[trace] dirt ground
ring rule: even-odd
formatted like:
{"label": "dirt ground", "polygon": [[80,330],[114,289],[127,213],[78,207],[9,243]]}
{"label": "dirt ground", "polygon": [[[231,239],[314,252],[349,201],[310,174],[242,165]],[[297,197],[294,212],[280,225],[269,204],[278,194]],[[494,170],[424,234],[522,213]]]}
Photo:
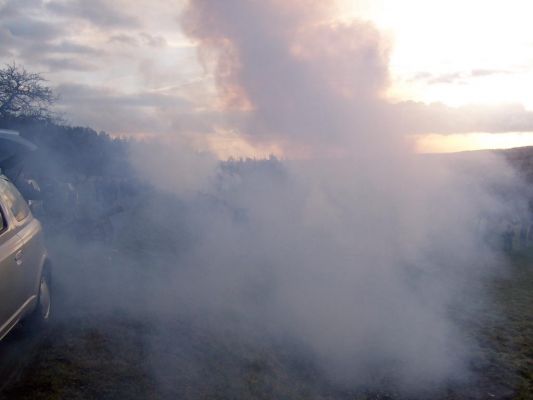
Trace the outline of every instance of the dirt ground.
{"label": "dirt ground", "polygon": [[[88,251],[76,251],[64,245],[66,238],[56,238],[50,245],[56,264],[54,273],[55,317],[46,332],[36,335],[21,328],[12,333],[0,346],[0,373],[2,377],[2,397],[8,399],[256,399],[403,399],[390,388],[379,391],[339,388],[325,378],[308,361],[284,354],[283,347],[270,343],[261,347],[212,328],[212,321],[194,320],[180,318],[158,321],[131,312],[131,304],[136,302],[136,289],[131,281],[125,280],[122,296],[113,307],[107,305],[114,290],[110,273],[116,267],[117,253],[111,246],[99,245]],[[512,267],[508,274],[487,283],[497,306],[485,309],[483,317],[466,319],[469,332],[479,345],[477,354],[472,363],[473,378],[461,385],[453,385],[425,397],[435,399],[533,399],[533,254],[517,254],[512,257]],[[76,275],[69,272],[76,265]],[[148,301],[142,294],[140,302]]]}

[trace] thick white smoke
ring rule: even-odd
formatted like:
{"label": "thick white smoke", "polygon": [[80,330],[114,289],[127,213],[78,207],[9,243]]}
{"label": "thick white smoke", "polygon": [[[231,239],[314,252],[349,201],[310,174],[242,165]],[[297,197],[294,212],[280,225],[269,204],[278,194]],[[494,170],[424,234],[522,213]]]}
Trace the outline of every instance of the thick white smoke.
{"label": "thick white smoke", "polygon": [[401,119],[381,96],[388,83],[387,60],[388,44],[371,24],[357,21],[347,24],[333,22],[331,8],[322,1],[242,0],[191,0],[183,16],[185,31],[199,43],[202,59],[215,74],[221,97],[216,100],[229,111],[239,109],[247,114],[246,122],[235,128],[248,140],[281,144],[288,154],[307,154],[307,160],[226,165],[208,174],[195,157],[191,168],[178,153],[161,164],[136,153],[135,160],[144,176],[163,189],[181,191],[172,175],[187,168],[201,172],[201,185],[196,187],[203,195],[188,211],[187,220],[195,241],[177,257],[174,276],[157,286],[170,314],[185,304],[197,314],[232,315],[255,324],[274,336],[290,336],[310,351],[327,373],[347,384],[382,384],[389,381],[415,389],[466,375],[469,345],[455,318],[469,310],[471,301],[480,297],[479,283],[499,260],[497,254],[485,246],[479,226],[484,217],[503,214],[507,207],[491,193],[493,182],[515,179],[502,161],[488,156],[470,165],[458,159],[426,159],[411,154],[396,126]]}
{"label": "thick white smoke", "polygon": [[[264,2],[246,1],[192,1],[182,18],[185,30],[200,43],[200,53],[205,63],[214,67],[215,76],[220,89],[222,104],[231,109],[238,108],[250,110],[247,124],[240,131],[253,140],[274,140],[301,153],[304,148],[312,152],[319,146],[321,156],[328,150],[348,145],[361,147],[359,154],[382,140],[384,131],[389,132],[386,105],[379,99],[388,82],[388,44],[373,26],[365,22],[337,23],[331,21],[333,9],[330,2],[302,1],[268,1]],[[388,135],[387,142],[394,139]]]}

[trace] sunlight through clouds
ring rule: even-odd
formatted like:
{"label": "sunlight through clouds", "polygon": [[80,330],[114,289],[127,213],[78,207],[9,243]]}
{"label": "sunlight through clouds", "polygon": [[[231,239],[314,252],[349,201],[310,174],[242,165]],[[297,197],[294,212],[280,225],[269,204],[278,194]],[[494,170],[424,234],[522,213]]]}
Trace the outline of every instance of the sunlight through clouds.
{"label": "sunlight through clouds", "polygon": [[471,0],[467,1],[453,0],[448,1],[406,0],[402,1],[388,0],[344,0],[342,10],[347,16],[368,18],[390,34],[394,43],[391,64],[391,72],[395,79],[391,92],[394,97],[405,98],[427,102],[441,102],[453,106],[475,103],[520,103],[533,110],[533,93],[530,89],[533,84],[533,26],[530,19],[533,14],[533,2],[525,0],[495,1]]}
{"label": "sunlight through clouds", "polygon": [[[86,1],[80,0],[0,0],[0,64],[16,62],[30,70],[42,73],[59,94],[58,109],[74,124],[89,125],[114,135],[138,137],[179,134],[199,134],[222,154],[228,149],[240,155],[244,153],[257,154],[241,138],[254,133],[238,127],[251,109],[243,109],[239,115],[223,116],[217,96],[217,79],[205,64],[205,54],[199,57],[197,43],[184,35],[182,13],[187,0]],[[433,151],[490,146],[507,147],[522,142],[523,135],[506,132],[533,132],[533,26],[530,22],[533,11],[533,2],[524,0],[495,1],[385,0],[339,0],[333,13],[316,17],[345,29],[354,20],[365,20],[378,28],[381,46],[387,49],[379,89],[395,113],[402,114],[396,124],[403,127],[405,134],[444,133],[462,133],[452,138],[429,136],[425,139]],[[343,65],[326,65],[326,52],[313,67],[319,69],[331,69],[331,76],[343,75],[346,79],[337,88],[348,97],[361,92],[367,81],[357,81],[358,60],[345,53]],[[328,53],[350,44],[350,35],[328,39],[315,28],[314,44],[327,43]],[[499,139],[488,137],[467,139],[466,131],[499,133]],[[274,81],[283,81],[286,71],[275,71]],[[302,47],[307,57],[320,46]],[[218,135],[233,129],[241,135]],[[278,148],[280,143],[270,143],[267,147]],[[274,121],[280,117],[278,113],[268,119]],[[509,115],[506,110],[518,110]]]}

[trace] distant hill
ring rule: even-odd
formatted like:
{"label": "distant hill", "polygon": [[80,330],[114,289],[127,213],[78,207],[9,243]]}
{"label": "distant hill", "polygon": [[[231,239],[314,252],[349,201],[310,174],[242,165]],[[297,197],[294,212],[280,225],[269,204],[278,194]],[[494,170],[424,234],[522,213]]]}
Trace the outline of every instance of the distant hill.
{"label": "distant hill", "polygon": [[503,154],[512,166],[516,168],[526,179],[529,183],[533,183],[533,146],[529,146],[527,147],[523,147],[515,148],[504,150],[494,150],[494,152]]}

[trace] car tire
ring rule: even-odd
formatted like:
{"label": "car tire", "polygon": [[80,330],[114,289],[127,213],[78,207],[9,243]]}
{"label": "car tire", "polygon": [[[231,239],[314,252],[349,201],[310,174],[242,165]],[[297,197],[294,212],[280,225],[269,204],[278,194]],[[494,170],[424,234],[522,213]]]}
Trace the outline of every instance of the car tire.
{"label": "car tire", "polygon": [[47,325],[50,320],[51,314],[52,297],[51,294],[51,275],[49,269],[45,267],[40,277],[38,297],[37,300],[37,304],[34,310],[27,319],[28,325],[32,328],[42,328]]}

